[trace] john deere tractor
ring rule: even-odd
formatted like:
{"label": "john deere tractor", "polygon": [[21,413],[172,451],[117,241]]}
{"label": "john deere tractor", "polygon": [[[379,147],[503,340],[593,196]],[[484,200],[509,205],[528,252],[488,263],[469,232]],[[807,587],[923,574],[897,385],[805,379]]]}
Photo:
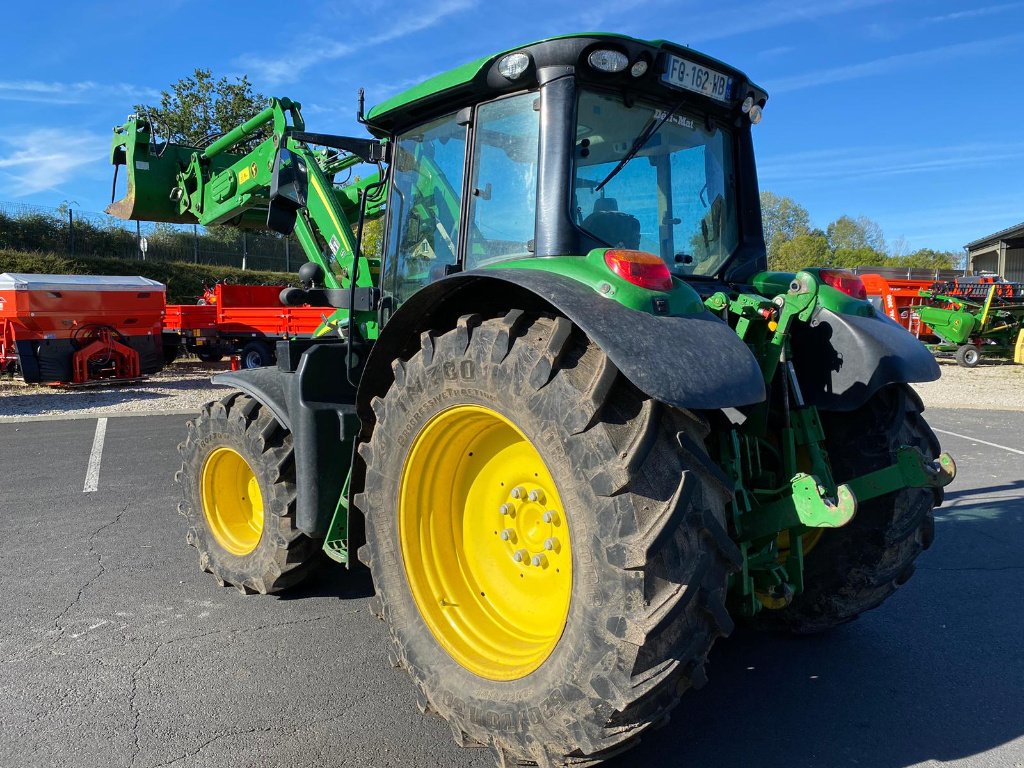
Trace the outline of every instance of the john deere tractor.
{"label": "john deere tractor", "polygon": [[[345,565],[357,548],[375,583],[374,611],[389,625],[394,656],[416,683],[419,708],[447,718],[459,743],[488,745],[501,764],[590,765],[623,751],[667,717],[687,689],[704,685],[707,652],[739,620],[764,629],[813,632],[837,626],[882,603],[913,571],[915,558],[933,541],[933,512],[956,469],[925,422],[910,383],[938,378],[936,362],[914,338],[871,306],[857,277],[829,269],[768,273],[751,136],[768,96],[741,72],[682,45],[591,33],[550,39],[473,61],[359,113],[367,137],[307,133],[298,102],[276,98],[254,118],[201,148],[170,144],[145,114],[116,129],[111,161],[128,169],[128,195],[109,210],[125,218],[262,228],[295,234],[309,261],[281,301],[325,307],[318,338],[280,342],[276,367],[222,374],[230,393],[203,408],[180,444],[181,511],[202,569],[244,592],[273,593],[300,583],[323,553]],[[380,253],[364,243],[365,222],[384,217]],[[341,186],[338,175],[368,162],[378,171]]]}

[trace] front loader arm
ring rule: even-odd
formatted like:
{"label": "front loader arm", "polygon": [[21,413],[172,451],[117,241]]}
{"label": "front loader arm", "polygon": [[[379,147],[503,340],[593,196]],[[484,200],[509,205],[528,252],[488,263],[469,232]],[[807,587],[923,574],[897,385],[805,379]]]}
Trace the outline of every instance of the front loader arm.
{"label": "front loader arm", "polygon": [[[110,162],[128,169],[127,197],[108,206],[107,213],[126,219],[209,225],[229,225],[257,229],[266,229],[275,159],[280,149],[285,148],[305,164],[309,183],[308,197],[295,222],[295,234],[308,260],[322,267],[326,289],[349,288],[356,248],[350,217],[358,211],[358,198],[334,187],[334,175],[360,162],[356,155],[338,156],[316,151],[294,135],[302,136],[304,125],[299,104],[288,99],[272,99],[262,112],[201,149],[155,140],[151,121],[144,116],[131,116],[125,125],[115,129]],[[248,152],[238,152],[239,145],[269,125],[273,134]],[[361,256],[355,278],[359,287],[372,285],[371,265]],[[372,198],[369,207],[371,216],[380,210],[381,202]]]}

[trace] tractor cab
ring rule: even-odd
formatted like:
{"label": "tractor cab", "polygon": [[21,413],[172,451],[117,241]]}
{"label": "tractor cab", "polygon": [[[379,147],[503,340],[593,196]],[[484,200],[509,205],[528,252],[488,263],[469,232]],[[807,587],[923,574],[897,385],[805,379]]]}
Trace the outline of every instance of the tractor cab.
{"label": "tractor cab", "polygon": [[513,260],[587,254],[596,249],[619,249],[657,255],[675,277],[743,279],[766,268],[750,129],[760,118],[767,95],[738,71],[694,51],[665,42],[646,42],[613,35],[584,35],[547,40],[488,57],[436,77],[379,105],[366,116],[370,131],[393,144],[392,177],[388,201],[384,289],[400,303],[423,286],[453,272],[493,267]]}

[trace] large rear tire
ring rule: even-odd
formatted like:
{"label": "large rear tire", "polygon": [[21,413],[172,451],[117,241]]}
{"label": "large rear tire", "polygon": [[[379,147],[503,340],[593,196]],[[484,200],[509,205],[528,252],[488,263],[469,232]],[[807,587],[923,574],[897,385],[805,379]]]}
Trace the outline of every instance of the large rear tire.
{"label": "large rear tire", "polygon": [[[855,518],[843,528],[817,530],[805,536],[805,589],[784,610],[762,610],[753,621],[762,628],[791,631],[802,634],[820,632],[855,619],[863,613],[878,606],[913,575],[915,558],[931,545],[934,535],[933,508],[942,503],[942,488],[911,488],[859,503]],[[891,385],[876,393],[863,407],[849,413],[825,412],[821,414],[829,457],[836,482],[840,483],[895,463],[897,450],[903,446],[916,447],[933,460],[941,453],[938,440],[922,416],[924,406],[908,385]]]}
{"label": "large rear tire", "polygon": [[424,332],[420,351],[394,365],[395,381],[385,396],[372,402],[377,422],[369,442],[360,448],[367,465],[365,491],[355,500],[367,519],[366,544],[359,553],[373,573],[378,613],[389,623],[397,663],[408,671],[417,686],[420,711],[433,711],[448,719],[458,744],[490,746],[501,764],[593,764],[631,747],[650,726],[665,722],[682,693],[705,682],[704,663],[714,639],[729,634],[733,624],[724,606],[728,573],[739,565],[739,553],[724,528],[725,485],[702,447],[707,426],[696,417],[648,400],[620,376],[607,357],[564,318],[535,318],[514,310],[502,319],[461,318],[457,328],[437,337]]}
{"label": "large rear tire", "polygon": [[274,593],[294,585],[307,576],[319,557],[319,543],[298,530],[295,523],[295,470],[291,435],[259,401],[237,392],[204,406],[199,416],[188,422],[188,435],[178,447],[183,463],[175,478],[181,485],[183,498],[178,510],[189,522],[186,541],[198,550],[200,567],[213,575],[221,585],[231,584],[243,592]]}

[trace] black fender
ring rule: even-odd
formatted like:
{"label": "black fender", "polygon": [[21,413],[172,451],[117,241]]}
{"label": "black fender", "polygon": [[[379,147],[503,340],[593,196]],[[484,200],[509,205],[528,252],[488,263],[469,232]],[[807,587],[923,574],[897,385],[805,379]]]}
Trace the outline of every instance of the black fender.
{"label": "black fender", "polygon": [[727,324],[707,311],[691,316],[659,316],[630,309],[573,279],[545,271],[530,269],[502,269],[465,272],[446,277],[417,291],[390,317],[368,358],[357,398],[359,413],[366,424],[374,423],[369,401],[385,393],[393,380],[391,360],[413,353],[422,330],[453,328],[459,316],[475,312],[487,317],[500,316],[512,308],[559,313],[569,319],[601,347],[621,373],[649,397],[679,408],[702,410],[748,405],[765,400],[764,378],[752,353]]}
{"label": "black fender", "polygon": [[310,344],[298,358],[294,371],[285,367],[294,356],[289,353],[287,340],[278,343],[279,366],[236,371],[217,375],[213,379],[215,383],[229,386],[253,397],[270,410],[281,425],[292,433],[297,494],[296,505],[296,526],[314,539],[325,536],[339,500],[352,457],[353,440],[359,432],[359,421],[355,412],[355,389],[348,384],[345,373],[346,345],[336,343]]}
{"label": "black fender", "polygon": [[814,311],[809,324],[799,323],[792,332],[792,359],[805,402],[823,410],[850,411],[858,408],[880,389],[889,384],[933,381],[940,377],[940,369],[933,356],[922,343],[897,323],[880,312],[871,317],[842,314],[820,307]]}

